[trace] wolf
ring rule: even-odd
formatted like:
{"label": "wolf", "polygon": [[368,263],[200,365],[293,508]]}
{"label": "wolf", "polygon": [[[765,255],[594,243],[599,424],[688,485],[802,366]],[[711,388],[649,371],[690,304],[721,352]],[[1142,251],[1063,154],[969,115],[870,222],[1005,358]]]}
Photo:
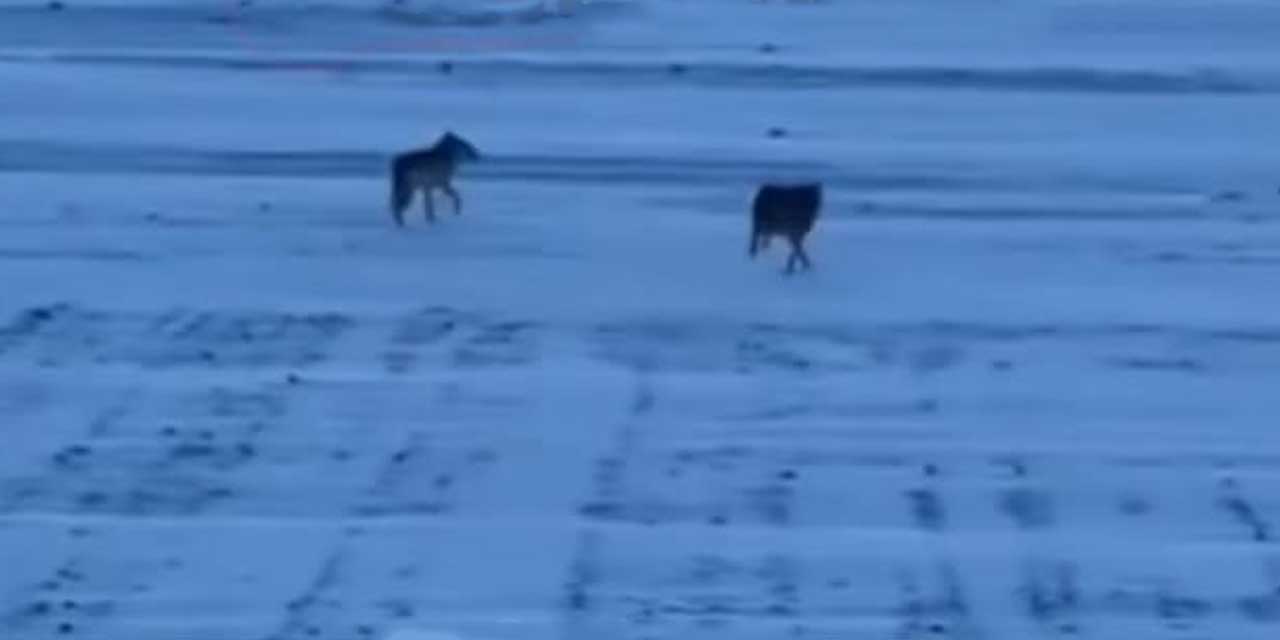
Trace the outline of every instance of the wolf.
{"label": "wolf", "polygon": [[451,180],[458,167],[465,162],[481,160],[480,153],[472,144],[451,131],[447,131],[430,147],[412,150],[394,155],[391,162],[391,196],[390,201],[393,218],[398,226],[404,226],[404,212],[412,200],[415,190],[422,189],[425,215],[428,222],[435,222],[435,217],[432,190],[438,188],[452,200],[455,215],[460,215],[462,206],[461,198],[451,184]]}
{"label": "wolf", "polygon": [[752,220],[748,255],[753,259],[760,250],[767,249],[770,237],[776,235],[786,237],[792,250],[786,263],[785,273],[792,274],[798,261],[807,270],[812,268],[812,263],[804,248],[804,240],[813,228],[823,201],[823,188],[820,182],[787,185],[775,184],[765,184],[759,187],[752,203]]}

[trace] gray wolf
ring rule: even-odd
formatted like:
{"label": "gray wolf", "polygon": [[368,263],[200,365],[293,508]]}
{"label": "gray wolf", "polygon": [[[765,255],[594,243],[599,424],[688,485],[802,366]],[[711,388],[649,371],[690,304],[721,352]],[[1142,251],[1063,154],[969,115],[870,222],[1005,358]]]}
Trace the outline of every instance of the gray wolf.
{"label": "gray wolf", "polygon": [[814,227],[823,199],[823,186],[817,182],[787,185],[767,184],[760,186],[753,200],[749,256],[753,259],[760,250],[767,249],[770,237],[777,235],[786,238],[791,247],[791,252],[786,263],[785,273],[789,274],[793,272],[797,262],[802,263],[806,270],[811,269],[812,264],[804,248],[804,240]]}
{"label": "gray wolf", "polygon": [[435,222],[435,216],[431,190],[439,189],[452,200],[455,216],[461,213],[461,198],[450,182],[461,163],[480,160],[479,151],[470,143],[451,131],[447,131],[432,147],[412,150],[395,155],[391,162],[391,196],[390,201],[393,218],[398,226],[404,226],[404,212],[411,202],[415,191],[422,189],[425,217],[430,222]]}

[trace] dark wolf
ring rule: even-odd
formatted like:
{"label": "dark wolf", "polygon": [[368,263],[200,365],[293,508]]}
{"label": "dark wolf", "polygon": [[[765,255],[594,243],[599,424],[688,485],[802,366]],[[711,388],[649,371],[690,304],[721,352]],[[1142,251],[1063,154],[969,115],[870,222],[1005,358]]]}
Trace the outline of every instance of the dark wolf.
{"label": "dark wolf", "polygon": [[811,269],[812,264],[804,248],[804,240],[814,227],[823,199],[823,189],[821,183],[804,183],[791,185],[765,184],[759,188],[753,201],[749,256],[753,259],[760,250],[767,249],[770,237],[777,235],[785,237],[792,249],[786,264],[785,273],[792,273],[798,261],[806,270]]}
{"label": "dark wolf", "polygon": [[404,225],[404,212],[411,202],[415,191],[422,189],[425,217],[430,222],[434,222],[435,218],[432,190],[438,188],[452,200],[455,215],[461,214],[461,198],[450,182],[461,163],[480,160],[480,154],[472,144],[449,130],[431,147],[413,150],[395,155],[391,163],[391,209],[396,225]]}

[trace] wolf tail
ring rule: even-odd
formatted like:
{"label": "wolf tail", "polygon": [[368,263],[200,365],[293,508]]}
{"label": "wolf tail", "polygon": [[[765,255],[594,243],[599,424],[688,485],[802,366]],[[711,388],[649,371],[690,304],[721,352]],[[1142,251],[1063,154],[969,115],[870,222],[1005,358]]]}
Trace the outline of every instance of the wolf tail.
{"label": "wolf tail", "polygon": [[408,177],[408,164],[403,156],[398,156],[391,162],[391,183],[390,206],[393,217],[398,224],[403,224],[403,213],[411,200],[412,192]]}

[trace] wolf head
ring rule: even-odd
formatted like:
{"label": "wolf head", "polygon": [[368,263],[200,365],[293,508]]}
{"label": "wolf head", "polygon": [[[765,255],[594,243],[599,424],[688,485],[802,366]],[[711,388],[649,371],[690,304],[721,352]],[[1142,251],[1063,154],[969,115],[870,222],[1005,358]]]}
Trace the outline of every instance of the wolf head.
{"label": "wolf head", "polygon": [[440,139],[436,146],[446,151],[453,158],[455,162],[470,161],[478,161],[481,157],[479,151],[470,143],[461,137],[451,131],[447,131]]}

